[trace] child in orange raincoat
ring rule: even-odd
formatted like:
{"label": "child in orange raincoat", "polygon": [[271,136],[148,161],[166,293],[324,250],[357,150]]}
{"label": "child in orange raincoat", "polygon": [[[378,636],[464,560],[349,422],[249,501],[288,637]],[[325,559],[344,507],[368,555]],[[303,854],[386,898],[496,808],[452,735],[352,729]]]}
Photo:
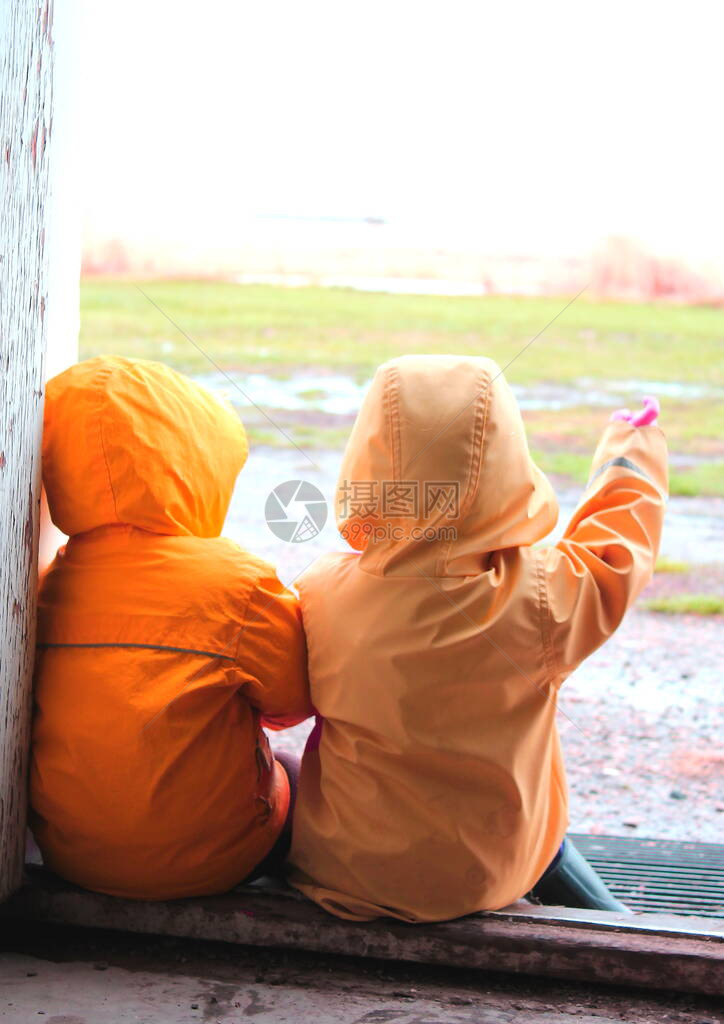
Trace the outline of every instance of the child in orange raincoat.
{"label": "child in orange raincoat", "polygon": [[441,920],[509,904],[533,889],[546,901],[624,910],[564,836],[568,822],[566,783],[555,719],[558,688],[568,675],[616,629],[629,606],[651,577],[659,545],[667,486],[666,440],[648,413],[639,420],[623,413],[607,427],[594,456],[590,482],[561,541],[553,547],[535,546],[556,524],[557,505],[551,486],[530,458],[520,412],[499,368],[489,359],[409,355],[379,368],[358,416],[344,456],[336,497],[339,530],[358,552],[324,555],[300,578],[299,589],[308,647],[311,699],[321,717],[303,758],[290,861],[292,883],[330,912],[345,918],[368,919],[385,915],[412,922]]}
{"label": "child in orange raincoat", "polygon": [[249,453],[244,428],[235,414],[199,387],[162,364],[104,356],[78,364],[47,383],[43,445],[43,477],[53,521],[69,538],[40,583],[31,774],[31,826],[48,868],[82,886],[125,898],[166,899],[227,891],[259,867],[284,858],[289,842],[290,783],[284,767],[273,757],[262,724],[284,728],[310,715],[304,638],[297,599],[282,586],[271,567],[220,535],[236,478]]}

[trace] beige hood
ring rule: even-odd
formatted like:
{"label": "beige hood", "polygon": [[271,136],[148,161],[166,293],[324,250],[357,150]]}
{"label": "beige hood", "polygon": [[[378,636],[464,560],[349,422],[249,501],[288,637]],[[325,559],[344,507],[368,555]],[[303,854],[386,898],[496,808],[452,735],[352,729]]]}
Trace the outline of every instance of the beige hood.
{"label": "beige hood", "polygon": [[400,357],[379,367],[361,408],[343,458],[336,496],[337,521],[341,533],[355,549],[363,551],[366,570],[386,574],[410,571],[410,564],[438,575],[468,575],[486,553],[503,548],[533,544],[546,535],[556,523],[559,508],[547,478],[532,462],[518,406],[497,364],[488,358],[437,355]]}

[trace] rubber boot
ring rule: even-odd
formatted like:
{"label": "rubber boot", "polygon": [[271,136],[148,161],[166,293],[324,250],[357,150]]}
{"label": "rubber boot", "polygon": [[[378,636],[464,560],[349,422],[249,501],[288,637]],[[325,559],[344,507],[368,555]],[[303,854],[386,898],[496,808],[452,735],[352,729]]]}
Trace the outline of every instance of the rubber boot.
{"label": "rubber boot", "polygon": [[631,913],[626,906],[614,897],[595,870],[575,847],[570,840],[566,839],[557,858],[532,890],[531,896],[543,904]]}

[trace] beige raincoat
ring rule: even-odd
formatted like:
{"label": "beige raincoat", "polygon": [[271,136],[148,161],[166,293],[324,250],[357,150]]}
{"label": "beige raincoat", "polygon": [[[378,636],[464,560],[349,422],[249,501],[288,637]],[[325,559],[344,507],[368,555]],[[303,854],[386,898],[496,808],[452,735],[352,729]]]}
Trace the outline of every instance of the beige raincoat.
{"label": "beige raincoat", "polygon": [[387,363],[378,370],[354,427],[343,462],[337,495],[340,532],[361,552],[325,555],[302,576],[299,586],[308,645],[312,701],[325,720],[318,749],[305,754],[295,818],[290,877],[294,885],[333,914],[358,920],[385,915],[412,922],[441,920],[509,904],[532,888],[554,856],[567,828],[567,790],[555,718],[558,687],[566,677],[616,629],[629,606],[650,579],[659,545],[667,486],[667,449],[661,429],[616,422],[607,426],[594,457],[590,482],[562,540],[555,546],[533,547],[556,525],[557,503],[548,480],[531,461],[519,409],[497,365],[484,357],[410,356]]}

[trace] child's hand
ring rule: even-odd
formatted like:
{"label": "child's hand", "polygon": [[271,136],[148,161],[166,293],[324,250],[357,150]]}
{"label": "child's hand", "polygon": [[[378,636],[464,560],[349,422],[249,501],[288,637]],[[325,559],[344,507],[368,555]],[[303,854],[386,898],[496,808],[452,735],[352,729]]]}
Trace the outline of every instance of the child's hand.
{"label": "child's hand", "polygon": [[627,409],[621,409],[614,412],[611,416],[611,422],[621,420],[628,422],[635,427],[646,426],[655,422],[660,412],[660,407],[658,399],[653,396],[645,396],[643,400],[644,408],[636,413],[632,413]]}

